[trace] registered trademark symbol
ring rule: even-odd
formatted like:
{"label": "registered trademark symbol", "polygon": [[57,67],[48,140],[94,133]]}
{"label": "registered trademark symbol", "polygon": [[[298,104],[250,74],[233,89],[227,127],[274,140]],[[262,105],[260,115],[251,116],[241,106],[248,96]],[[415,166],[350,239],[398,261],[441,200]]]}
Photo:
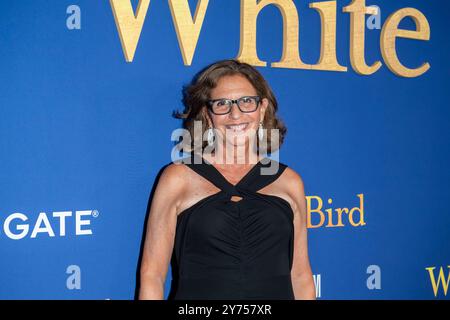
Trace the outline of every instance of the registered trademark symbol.
{"label": "registered trademark symbol", "polygon": [[99,212],[96,210],[92,210],[92,216],[96,218],[97,217],[99,216]]}

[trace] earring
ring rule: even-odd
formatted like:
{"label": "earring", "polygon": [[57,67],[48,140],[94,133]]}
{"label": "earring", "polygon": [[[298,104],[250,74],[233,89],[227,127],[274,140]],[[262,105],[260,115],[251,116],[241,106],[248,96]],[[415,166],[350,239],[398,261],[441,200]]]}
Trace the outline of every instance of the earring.
{"label": "earring", "polygon": [[209,146],[213,146],[214,140],[214,133],[212,128],[211,127],[208,129],[207,136],[207,141]]}
{"label": "earring", "polygon": [[257,135],[258,133],[258,138],[261,142],[262,141],[264,133],[263,134],[263,130],[262,121],[261,123],[260,121],[258,130]]}

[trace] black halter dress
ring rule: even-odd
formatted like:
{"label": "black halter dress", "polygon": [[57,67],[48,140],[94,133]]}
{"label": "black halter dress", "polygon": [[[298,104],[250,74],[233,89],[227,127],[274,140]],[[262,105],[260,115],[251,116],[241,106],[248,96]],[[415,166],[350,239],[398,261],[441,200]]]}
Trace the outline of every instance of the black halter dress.
{"label": "black halter dress", "polygon": [[[268,299],[289,300],[294,299],[290,273],[292,267],[294,230],[293,223],[293,212],[289,203],[280,197],[256,192],[274,181],[283,173],[287,166],[266,157],[259,161],[236,185],[232,185],[215,167],[202,157],[191,153],[191,163],[186,165],[220,189],[218,193],[205,197],[178,215],[174,248],[172,258],[172,287],[168,298],[178,300],[203,299],[209,300],[222,299],[233,300]],[[262,174],[264,168],[278,168],[273,174]],[[243,198],[236,202],[231,200],[231,196],[238,196]],[[201,162],[195,164],[194,157]]]}

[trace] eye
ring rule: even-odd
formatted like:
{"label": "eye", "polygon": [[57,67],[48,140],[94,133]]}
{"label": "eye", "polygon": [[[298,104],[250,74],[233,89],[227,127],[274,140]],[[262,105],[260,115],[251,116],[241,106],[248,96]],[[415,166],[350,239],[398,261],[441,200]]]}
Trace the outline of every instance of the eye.
{"label": "eye", "polygon": [[227,104],[226,101],[227,100],[219,100],[221,101],[217,101],[217,106],[223,106]]}
{"label": "eye", "polygon": [[252,98],[248,97],[243,97],[242,100],[242,102],[247,103],[251,103],[253,101]]}

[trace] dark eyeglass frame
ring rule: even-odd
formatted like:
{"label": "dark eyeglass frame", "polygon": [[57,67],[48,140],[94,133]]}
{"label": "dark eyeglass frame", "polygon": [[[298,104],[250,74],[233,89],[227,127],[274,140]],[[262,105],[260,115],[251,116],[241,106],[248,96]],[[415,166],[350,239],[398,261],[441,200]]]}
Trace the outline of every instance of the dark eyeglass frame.
{"label": "dark eyeglass frame", "polygon": [[[211,111],[212,112],[217,115],[222,115],[230,113],[232,108],[233,104],[236,104],[240,111],[244,113],[250,113],[255,112],[258,108],[260,104],[261,100],[261,96],[244,96],[237,99],[227,99],[225,98],[208,100],[207,103],[208,103],[208,107]],[[256,103],[256,105],[255,109],[250,111],[246,111],[242,110],[239,104],[239,102],[247,98],[251,98],[255,99]],[[214,111],[212,105],[218,101],[226,101],[229,106],[229,108],[227,112],[222,113],[218,113]]]}

